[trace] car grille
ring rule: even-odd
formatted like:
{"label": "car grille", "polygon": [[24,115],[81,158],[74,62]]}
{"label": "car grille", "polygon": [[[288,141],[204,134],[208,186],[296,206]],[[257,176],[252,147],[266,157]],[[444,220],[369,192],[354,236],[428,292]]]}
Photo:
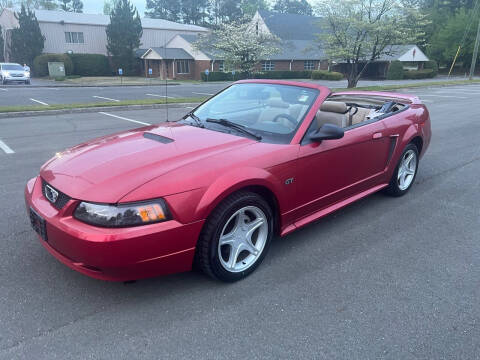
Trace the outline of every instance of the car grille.
{"label": "car grille", "polygon": [[[56,209],[60,210],[72,199],[67,195],[54,188],[45,181],[42,178],[42,192],[44,196]],[[52,201],[52,190],[58,194],[55,200],[56,201]]]}
{"label": "car grille", "polygon": [[21,74],[11,74],[12,77],[18,77],[19,78],[25,76]]}

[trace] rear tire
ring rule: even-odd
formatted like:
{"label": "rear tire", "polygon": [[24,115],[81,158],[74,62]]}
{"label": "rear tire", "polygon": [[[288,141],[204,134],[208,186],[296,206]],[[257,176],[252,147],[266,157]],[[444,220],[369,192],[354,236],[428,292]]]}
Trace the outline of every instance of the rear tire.
{"label": "rear tire", "polygon": [[386,193],[391,196],[398,197],[405,195],[411,188],[415,180],[418,171],[419,157],[418,150],[415,144],[411,143],[406,146],[402,154],[399,161],[390,181],[389,185],[385,190]]}
{"label": "rear tire", "polygon": [[261,197],[255,193],[245,191],[241,191],[230,196],[221,203],[209,216],[198,241],[196,253],[196,265],[206,274],[212,278],[227,282],[233,282],[243,279],[254,271],[260,264],[268,251],[273,235],[273,213],[267,202]]}

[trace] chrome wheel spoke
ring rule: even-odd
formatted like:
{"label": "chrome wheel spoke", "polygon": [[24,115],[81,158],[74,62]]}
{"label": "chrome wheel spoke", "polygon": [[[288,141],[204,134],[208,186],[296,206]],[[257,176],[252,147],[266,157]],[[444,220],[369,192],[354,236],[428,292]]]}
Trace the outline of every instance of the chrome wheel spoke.
{"label": "chrome wheel spoke", "polygon": [[237,245],[234,245],[230,247],[229,260],[228,258],[227,267],[233,270],[234,269],[238,259],[238,257],[242,249],[241,243]]}
{"label": "chrome wheel spoke", "polygon": [[262,218],[258,218],[246,224],[245,229],[246,227],[246,238],[250,241],[253,234],[258,228],[264,224],[264,220]]}
{"label": "chrome wheel spoke", "polygon": [[220,237],[220,246],[227,245],[231,245],[235,240],[235,232],[233,231],[229,233]]}

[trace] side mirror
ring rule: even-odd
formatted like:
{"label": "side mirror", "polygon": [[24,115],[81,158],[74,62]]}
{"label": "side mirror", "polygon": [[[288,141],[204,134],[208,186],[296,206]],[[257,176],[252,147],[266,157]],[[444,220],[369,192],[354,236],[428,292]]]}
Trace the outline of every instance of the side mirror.
{"label": "side mirror", "polygon": [[310,140],[314,141],[315,142],[320,142],[324,140],[341,139],[344,135],[344,129],[336,125],[327,123],[328,124],[324,124],[321,128],[314,132],[309,136]]}

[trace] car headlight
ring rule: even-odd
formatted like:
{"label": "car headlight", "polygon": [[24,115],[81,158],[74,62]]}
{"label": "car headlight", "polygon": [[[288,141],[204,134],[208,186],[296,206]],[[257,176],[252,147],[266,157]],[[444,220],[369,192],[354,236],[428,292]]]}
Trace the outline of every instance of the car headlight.
{"label": "car headlight", "polygon": [[9,77],[10,75],[11,74],[7,71],[2,71],[2,75],[6,77]]}
{"label": "car headlight", "polygon": [[26,77],[30,77],[30,72],[26,71],[25,70],[24,76]]}
{"label": "car headlight", "polygon": [[133,203],[113,205],[105,204],[97,204],[85,202],[81,202],[77,207],[74,213],[75,218],[85,223],[101,227],[127,227],[151,224],[166,221],[172,219],[164,199],[157,199],[148,201]]}

